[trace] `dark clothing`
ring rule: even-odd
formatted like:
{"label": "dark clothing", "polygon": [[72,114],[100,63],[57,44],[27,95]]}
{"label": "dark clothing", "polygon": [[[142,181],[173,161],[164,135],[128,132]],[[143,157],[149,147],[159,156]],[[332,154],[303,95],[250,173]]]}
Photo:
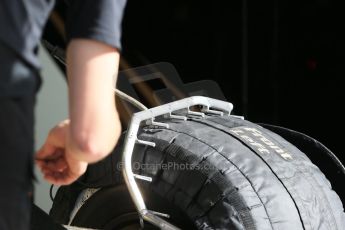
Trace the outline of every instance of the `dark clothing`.
{"label": "dark clothing", "polygon": [[[34,93],[19,97],[0,97],[0,187],[0,230],[21,230],[28,229],[30,218],[31,199],[29,195],[32,193],[32,174],[33,138],[33,117]],[[24,75],[28,78],[36,73],[27,68],[17,60],[13,60],[13,66],[16,66],[16,72],[13,76],[17,74]],[[0,59],[4,53],[0,52]]]}
{"label": "dark clothing", "polygon": [[36,55],[39,43],[45,23],[54,4],[54,0],[0,0],[0,41],[8,46],[27,62],[35,67],[40,66]]}
{"label": "dark clothing", "polygon": [[67,41],[73,38],[88,38],[102,42],[116,48],[121,49],[121,26],[123,11],[125,6],[126,0],[69,0],[70,4],[68,8],[66,25]]}
{"label": "dark clothing", "polygon": [[[61,224],[57,224],[55,220],[54,220],[46,213],[38,207],[35,205],[33,205],[32,208],[31,213],[32,211],[32,220],[30,225],[30,229],[33,230],[67,230]],[[61,187],[65,187],[67,186],[63,186]]]}
{"label": "dark clothing", "polygon": [[[37,57],[37,50],[44,26],[55,1],[53,0],[0,0],[0,41],[8,46],[27,62],[37,68],[40,66]],[[68,0],[66,29],[67,33],[68,41],[72,38],[88,38],[100,41],[117,48],[120,48],[121,25],[121,21],[126,0]]]}
{"label": "dark clothing", "polygon": [[[29,230],[30,212],[31,207],[29,194],[32,190],[33,144],[33,113],[35,93],[39,86],[40,81],[38,72],[40,67],[37,55],[37,48],[49,13],[54,4],[54,0],[0,0],[0,183],[0,230]],[[70,0],[66,25],[68,41],[74,38],[87,38],[99,41],[120,49],[120,35],[121,21],[125,0]]]}
{"label": "dark clothing", "polygon": [[[43,28],[50,12],[54,4],[54,0],[0,0],[0,42],[15,52],[19,58],[36,70],[39,70],[40,66],[37,56],[39,42],[41,37]],[[126,0],[69,0],[68,3],[66,23],[67,42],[74,38],[86,38],[96,40],[104,43],[116,48],[120,49],[121,21]],[[28,79],[13,79],[11,75],[7,75],[4,80],[4,71],[10,71],[1,69],[6,67],[1,62],[0,69],[0,97],[5,96],[14,92],[19,93],[23,95],[28,93],[23,85],[27,84]]]}
{"label": "dark clothing", "polygon": [[0,42],[0,98],[7,97],[19,97],[27,95],[32,95],[36,92],[39,85],[40,79],[37,70],[32,67],[22,60],[19,55],[9,48]]}

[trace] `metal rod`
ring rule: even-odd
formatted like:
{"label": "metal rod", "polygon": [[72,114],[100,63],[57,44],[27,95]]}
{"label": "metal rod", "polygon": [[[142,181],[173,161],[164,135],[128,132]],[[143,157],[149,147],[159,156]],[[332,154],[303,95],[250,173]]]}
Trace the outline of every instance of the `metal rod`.
{"label": "metal rod", "polygon": [[231,103],[209,98],[200,96],[195,96],[173,102],[136,113],[132,117],[125,140],[123,153],[122,160],[124,165],[123,170],[124,179],[127,186],[132,199],[138,212],[143,219],[163,229],[172,230],[177,230],[178,228],[158,216],[147,210],[145,203],[142,196],[139,188],[135,180],[135,176],[132,171],[132,156],[135,143],[138,142],[137,135],[140,125],[142,121],[151,120],[158,116],[169,114],[175,111],[190,107],[196,105],[201,105],[207,108],[213,108],[225,111],[229,116],[234,106]]}

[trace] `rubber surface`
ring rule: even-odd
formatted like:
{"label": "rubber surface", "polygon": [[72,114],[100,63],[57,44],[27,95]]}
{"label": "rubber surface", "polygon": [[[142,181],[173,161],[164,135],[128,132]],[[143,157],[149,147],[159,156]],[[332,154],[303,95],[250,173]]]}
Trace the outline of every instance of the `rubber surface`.
{"label": "rubber surface", "polygon": [[150,185],[151,189],[185,211],[199,229],[296,229],[345,229],[345,218],[342,205],[338,196],[332,189],[329,182],[315,165],[298,149],[279,136],[255,124],[232,117],[209,117],[205,119],[194,119],[187,121],[177,121],[169,122],[169,129],[158,127],[145,127],[138,138],[156,143],[156,148],[138,146],[135,152],[137,153],[136,161],[143,163],[140,167],[133,165],[139,174],[153,177],[154,181]]}
{"label": "rubber surface", "polygon": [[[319,168],[313,164],[305,154],[280,136],[256,124],[233,117],[208,117],[204,118],[191,118],[187,121],[171,120],[164,120],[170,127],[144,126],[137,138],[157,143],[155,148],[137,144],[133,154],[133,173],[153,177],[153,182],[149,183],[138,180],[139,186],[145,193],[145,201],[149,209],[164,213],[172,214],[171,220],[184,229],[192,229],[192,227],[184,227],[183,223],[188,219],[197,229],[204,229],[267,230],[271,229],[280,230],[345,230],[345,217],[342,204],[337,194],[332,190],[331,185]],[[105,226],[117,219],[117,215],[126,215],[132,213],[134,208],[125,189],[118,187],[123,185],[119,169],[121,147],[118,147],[113,154],[101,162],[90,167],[87,174],[80,180],[92,187],[105,187],[89,199],[81,209],[73,223],[77,225]],[[56,201],[51,213],[65,223],[68,217],[62,215],[62,207],[66,207]],[[63,200],[63,191],[69,191],[65,188],[58,192],[59,202]],[[116,191],[120,191],[121,195],[114,195]],[[74,199],[70,198],[69,205]]]}

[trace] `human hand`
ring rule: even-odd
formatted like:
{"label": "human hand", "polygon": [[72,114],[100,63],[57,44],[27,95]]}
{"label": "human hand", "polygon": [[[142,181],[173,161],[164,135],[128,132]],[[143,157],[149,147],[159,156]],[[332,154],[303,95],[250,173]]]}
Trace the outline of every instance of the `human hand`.
{"label": "human hand", "polygon": [[87,168],[88,163],[78,160],[73,157],[73,152],[71,152],[67,146],[67,141],[68,131],[70,123],[69,120],[65,120],[53,128],[50,132],[44,144],[41,148],[36,154],[35,161],[38,166],[43,174],[45,179],[49,182],[58,185],[66,185],[70,184],[79,178],[83,174],[84,174]]}

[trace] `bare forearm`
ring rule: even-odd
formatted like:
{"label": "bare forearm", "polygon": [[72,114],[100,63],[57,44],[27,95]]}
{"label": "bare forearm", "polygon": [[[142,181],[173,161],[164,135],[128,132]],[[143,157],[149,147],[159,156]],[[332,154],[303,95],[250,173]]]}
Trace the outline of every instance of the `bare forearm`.
{"label": "bare forearm", "polygon": [[115,106],[115,98],[113,88],[115,84],[114,80],[118,70],[119,54],[116,49],[101,43],[95,41],[82,39],[75,39],[70,42],[67,51],[67,70],[69,85],[69,100],[70,122],[70,128],[67,142],[71,152],[78,159],[83,161],[92,162],[98,161],[107,155],[115,145],[120,134],[120,125],[117,112]]}

